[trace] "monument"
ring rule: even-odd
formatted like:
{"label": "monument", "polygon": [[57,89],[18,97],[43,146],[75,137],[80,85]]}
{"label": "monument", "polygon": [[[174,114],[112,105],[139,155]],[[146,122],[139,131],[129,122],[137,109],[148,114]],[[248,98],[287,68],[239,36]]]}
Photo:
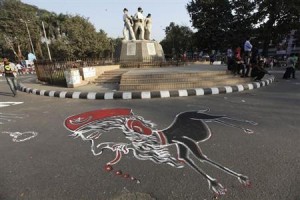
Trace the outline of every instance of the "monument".
{"label": "monument", "polygon": [[122,42],[120,61],[121,63],[134,62],[139,62],[144,63],[156,61],[164,62],[165,60],[164,53],[161,45],[157,41],[151,40],[152,24],[151,14],[148,14],[146,18],[143,15],[143,10],[139,7],[137,12],[134,16],[130,16],[126,7],[123,11],[124,12],[123,17],[124,24],[123,33],[124,38]]}

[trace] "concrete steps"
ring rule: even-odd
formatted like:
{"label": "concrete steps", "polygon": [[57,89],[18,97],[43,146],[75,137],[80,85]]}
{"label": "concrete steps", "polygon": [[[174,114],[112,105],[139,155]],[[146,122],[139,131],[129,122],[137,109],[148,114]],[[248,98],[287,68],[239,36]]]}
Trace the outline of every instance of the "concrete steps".
{"label": "concrete steps", "polygon": [[92,82],[97,83],[120,83],[120,81],[122,74],[126,73],[129,70],[123,69],[119,69],[115,70],[107,71],[105,72]]}
{"label": "concrete steps", "polygon": [[203,72],[181,73],[176,72],[154,73],[144,73],[146,74],[138,73],[130,73],[130,72],[123,74],[121,79],[120,86],[119,90],[124,91],[140,91],[145,90],[149,91],[158,90],[172,90],[181,89],[196,88],[215,87],[228,85],[232,85],[243,84],[248,82],[252,82],[250,78],[242,78],[238,76],[234,76],[223,71],[201,71]]}

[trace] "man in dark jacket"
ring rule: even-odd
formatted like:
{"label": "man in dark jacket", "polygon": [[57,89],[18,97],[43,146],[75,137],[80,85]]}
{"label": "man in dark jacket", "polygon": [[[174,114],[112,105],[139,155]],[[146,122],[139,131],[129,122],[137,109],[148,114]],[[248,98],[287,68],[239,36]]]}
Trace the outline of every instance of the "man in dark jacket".
{"label": "man in dark jacket", "polygon": [[260,60],[258,63],[258,65],[254,65],[251,72],[251,77],[254,78],[254,81],[259,81],[266,75],[264,74],[269,74],[270,76],[270,73],[266,70],[265,70],[263,66],[264,64],[263,60]]}

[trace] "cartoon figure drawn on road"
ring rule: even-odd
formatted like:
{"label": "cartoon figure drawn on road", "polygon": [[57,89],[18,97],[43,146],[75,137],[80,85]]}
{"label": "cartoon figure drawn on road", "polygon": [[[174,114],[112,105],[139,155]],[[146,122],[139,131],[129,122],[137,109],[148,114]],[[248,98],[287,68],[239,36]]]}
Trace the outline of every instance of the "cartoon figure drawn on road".
{"label": "cartoon figure drawn on road", "polygon": [[23,142],[31,139],[37,136],[39,134],[36,132],[32,131],[29,131],[25,132],[1,132],[4,134],[8,134],[13,138],[13,142]]}
{"label": "cartoon figure drawn on road", "polygon": [[[209,122],[215,122],[224,125],[240,129],[250,135],[253,131],[227,121],[235,121],[247,123],[253,125],[257,125],[257,123],[246,120],[236,119],[222,115],[215,115],[207,114],[208,110],[183,112],[178,114],[170,126],[162,130],[155,129],[153,123],[144,119],[140,116],[135,115],[131,109],[121,108],[117,109],[106,109],[87,112],[69,117],[64,122],[65,127],[73,133],[70,135],[85,141],[90,141],[92,153],[96,156],[102,154],[104,150],[110,150],[115,153],[115,158],[107,163],[105,167],[106,171],[113,171],[112,165],[116,164],[121,160],[122,156],[132,152],[135,158],[142,160],[149,160],[160,164],[164,163],[172,166],[178,168],[189,166],[194,170],[201,175],[208,181],[209,189],[217,195],[224,195],[226,190],[216,179],[210,176],[194,163],[193,159],[194,157],[202,162],[205,162],[237,178],[242,185],[250,186],[250,182],[247,176],[238,173],[208,158],[202,151],[198,143],[206,141],[211,137],[211,131],[208,125]],[[101,135],[114,129],[120,129],[128,141],[127,143],[106,141],[101,140]],[[170,145],[175,145],[177,149],[177,158],[171,155],[168,149]],[[128,174],[124,174],[120,171],[114,172],[126,178],[136,179]]]}

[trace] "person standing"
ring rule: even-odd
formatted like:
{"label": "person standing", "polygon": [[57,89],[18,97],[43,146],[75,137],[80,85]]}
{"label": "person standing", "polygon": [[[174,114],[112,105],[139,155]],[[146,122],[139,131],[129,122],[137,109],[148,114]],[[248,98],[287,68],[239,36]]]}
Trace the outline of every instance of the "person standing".
{"label": "person standing", "polygon": [[295,61],[293,57],[294,57],[292,53],[287,59],[286,63],[287,65],[286,71],[285,72],[283,76],[283,79],[289,79],[291,76],[292,74],[294,79],[295,77],[295,70],[294,65],[295,67]]}
{"label": "person standing", "polygon": [[3,59],[4,65],[4,72],[6,80],[14,96],[16,96],[17,92],[17,80],[14,73],[18,72],[17,71],[14,67],[11,66],[7,58],[5,58]]}
{"label": "person standing", "polygon": [[[135,23],[134,32],[137,39],[144,40],[144,17],[142,13],[143,13],[143,11],[141,7],[139,7],[138,10],[139,11],[135,14],[134,19]],[[138,32],[139,29],[139,34]]]}
{"label": "person standing", "polygon": [[249,71],[251,71],[251,67],[250,63],[251,55],[252,47],[253,47],[251,43],[250,42],[250,37],[247,37],[247,38],[244,44],[244,62],[246,66],[247,69],[245,75],[247,78],[251,72]]}
{"label": "person standing", "polygon": [[294,62],[292,74],[292,78],[295,79],[296,79],[295,75],[297,63],[298,63],[298,57],[295,53],[292,58]]}
{"label": "person standing", "polygon": [[232,56],[233,58],[233,53],[231,48],[228,48],[227,51],[227,69],[228,71],[232,71],[233,69],[233,60]]}
{"label": "person standing", "polygon": [[[128,11],[127,8],[124,8],[123,11],[124,14],[123,15],[124,27],[123,32],[124,40],[130,40],[128,39],[135,40],[136,40],[135,35],[133,31],[133,22],[132,18],[128,15]],[[129,37],[128,35],[129,32]]]}

